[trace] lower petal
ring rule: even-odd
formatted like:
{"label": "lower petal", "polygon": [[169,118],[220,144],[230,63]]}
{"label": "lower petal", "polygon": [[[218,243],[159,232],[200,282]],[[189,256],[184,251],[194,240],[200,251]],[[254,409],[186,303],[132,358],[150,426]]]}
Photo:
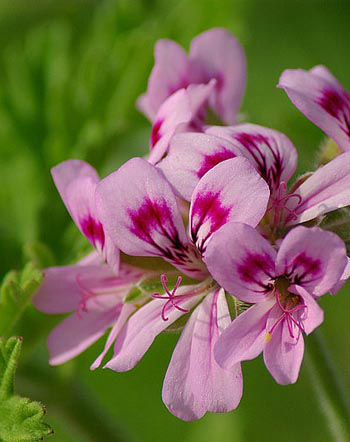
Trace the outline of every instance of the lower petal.
{"label": "lower petal", "polygon": [[216,363],[213,353],[214,346],[222,331],[231,321],[224,293],[222,289],[208,295],[192,314],[173,353],[165,378],[163,388],[163,400],[171,413],[180,418],[187,421],[199,419],[207,412],[227,412],[237,407],[241,399],[243,385],[240,365],[236,364],[228,370],[224,370]]}

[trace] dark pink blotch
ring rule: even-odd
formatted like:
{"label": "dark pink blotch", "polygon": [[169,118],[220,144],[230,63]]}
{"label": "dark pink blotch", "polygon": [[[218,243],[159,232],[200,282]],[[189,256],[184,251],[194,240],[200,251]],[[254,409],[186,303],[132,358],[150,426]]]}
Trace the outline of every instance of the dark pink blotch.
{"label": "dark pink blotch", "polygon": [[317,102],[328,114],[337,119],[342,121],[344,124],[341,125],[341,129],[350,137],[350,98],[349,94],[345,92],[341,93],[333,89],[326,89],[321,92],[321,96],[318,98]]}
{"label": "dark pink blotch", "polygon": [[191,233],[192,239],[195,244],[197,243],[199,229],[208,219],[210,223],[210,231],[207,236],[201,239],[201,244],[197,244],[198,249],[202,254],[205,250],[205,243],[208,238],[212,234],[226,223],[232,208],[222,206],[220,199],[220,192],[216,193],[211,192],[198,195],[193,204],[192,209],[192,218],[196,220],[196,224],[192,223]]}
{"label": "dark pink blotch", "polygon": [[287,276],[291,278],[294,282],[299,284],[306,283],[312,280],[321,270],[321,264],[320,260],[309,257],[305,253],[301,253],[295,257],[291,264],[290,270]]}
{"label": "dark pink blotch", "polygon": [[159,119],[160,120],[156,120],[152,127],[151,135],[150,140],[151,147],[153,148],[158,141],[160,140],[161,136],[160,130],[163,123],[163,120]]}
{"label": "dark pink blotch", "polygon": [[231,151],[223,147],[222,146],[222,150],[218,151],[213,154],[204,156],[201,166],[197,173],[198,178],[202,178],[203,175],[218,164],[225,160],[230,159],[236,157],[236,155]]}
{"label": "dark pink blotch", "polygon": [[80,221],[80,225],[82,230],[84,234],[89,240],[95,248],[99,244],[103,249],[105,242],[105,235],[103,227],[101,223],[93,218],[90,214],[88,216]]}
{"label": "dark pink blotch", "polygon": [[[242,263],[237,266],[237,271],[240,276],[241,280],[250,283],[256,284],[262,288],[258,292],[264,292],[268,293],[272,287],[273,279],[274,278],[275,266],[274,262],[269,255],[252,254],[248,254]],[[262,277],[264,280],[269,279],[272,281],[267,283],[261,281]]]}

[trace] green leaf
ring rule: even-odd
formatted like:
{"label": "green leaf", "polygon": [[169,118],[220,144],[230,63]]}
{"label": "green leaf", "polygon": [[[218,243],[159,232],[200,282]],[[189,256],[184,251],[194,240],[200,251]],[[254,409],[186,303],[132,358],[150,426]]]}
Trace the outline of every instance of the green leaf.
{"label": "green leaf", "polygon": [[42,420],[46,412],[44,407],[39,403],[14,395],[14,379],[22,342],[21,338],[16,338],[12,337],[6,341],[0,339],[0,438],[1,442],[32,442],[39,441],[53,432],[49,425],[45,424]]}
{"label": "green leaf", "polygon": [[41,269],[47,267],[54,266],[55,262],[55,258],[54,255],[48,246],[38,241],[31,241],[33,242],[28,242],[24,245],[23,250],[24,255],[26,259],[34,264],[34,266]]}
{"label": "green leaf", "polygon": [[24,268],[22,272],[11,271],[5,277],[2,284],[0,292],[0,336],[7,337],[11,334],[12,329],[27,307],[30,303],[32,297],[42,282],[43,277],[42,273],[33,266],[33,264],[29,263]]}

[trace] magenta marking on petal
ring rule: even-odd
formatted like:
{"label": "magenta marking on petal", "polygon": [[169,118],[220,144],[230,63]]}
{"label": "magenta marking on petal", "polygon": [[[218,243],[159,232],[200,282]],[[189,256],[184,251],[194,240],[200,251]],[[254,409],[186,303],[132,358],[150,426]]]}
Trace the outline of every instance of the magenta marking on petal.
{"label": "magenta marking on petal", "polygon": [[335,118],[341,121],[343,123],[340,127],[350,138],[350,96],[346,92],[340,93],[333,89],[326,89],[321,91],[321,95],[316,102],[330,115]]}
{"label": "magenta marking on petal", "polygon": [[[233,138],[243,145],[248,151],[255,161],[257,166],[258,171],[262,177],[266,180],[272,191],[274,187],[278,186],[284,169],[283,161],[278,150],[272,147],[274,140],[267,137],[262,134],[257,133],[255,134],[243,132],[233,134]],[[266,145],[272,155],[273,161],[272,165],[267,164],[267,159],[260,145]]]}
{"label": "magenta marking on petal", "polygon": [[291,269],[287,275],[289,278],[293,278],[295,284],[302,284],[310,282],[320,273],[321,269],[321,264],[320,260],[309,257],[303,252],[295,257],[291,264]]}
{"label": "magenta marking on petal", "polygon": [[157,120],[156,120],[152,127],[151,135],[150,140],[151,147],[152,149],[159,140],[160,140],[161,136],[160,130],[163,123],[163,120],[159,119]]}
{"label": "magenta marking on petal", "polygon": [[[256,292],[269,294],[273,287],[273,275],[275,266],[273,261],[269,255],[265,254],[264,255],[258,254],[249,254],[242,263],[237,266],[237,271],[243,281],[256,284],[261,287],[261,290],[256,290]],[[272,281],[268,283],[262,283],[262,277],[265,281],[267,277]]]}
{"label": "magenta marking on petal", "polygon": [[[191,236],[201,254],[205,252],[205,243],[208,238],[212,234],[227,222],[230,212],[232,208],[222,206],[220,200],[220,192],[212,193],[214,192],[209,192],[197,196],[192,207],[192,219],[196,219],[195,226],[192,224]],[[199,231],[200,227],[209,220],[210,224],[210,232],[203,238],[201,238],[201,243],[197,244]]]}
{"label": "magenta marking on petal", "polygon": [[203,175],[215,166],[225,160],[230,159],[236,157],[236,155],[231,151],[223,147],[222,146],[221,150],[214,153],[210,155],[205,155],[199,170],[198,170],[197,174],[198,178],[202,178]]}
{"label": "magenta marking on petal", "polygon": [[84,234],[89,240],[95,248],[98,245],[103,249],[105,242],[105,236],[103,227],[101,223],[93,218],[89,215],[80,221],[80,225],[82,230]]}

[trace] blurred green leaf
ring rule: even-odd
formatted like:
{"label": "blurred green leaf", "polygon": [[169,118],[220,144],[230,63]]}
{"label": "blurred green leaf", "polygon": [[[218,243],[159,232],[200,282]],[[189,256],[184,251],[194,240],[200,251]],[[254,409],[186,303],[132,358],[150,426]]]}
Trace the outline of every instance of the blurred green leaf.
{"label": "blurred green leaf", "polygon": [[22,342],[20,338],[13,337],[5,341],[0,338],[0,440],[3,442],[34,442],[39,441],[53,433],[49,425],[42,422],[45,413],[45,408],[39,403],[14,395],[14,379]]}
{"label": "blurred green leaf", "polygon": [[27,307],[30,303],[33,295],[41,283],[43,276],[41,272],[33,266],[33,264],[29,263],[24,267],[23,271],[19,272],[13,271],[7,274],[4,279],[0,291],[0,336],[7,337],[10,335],[13,327],[24,312]]}

